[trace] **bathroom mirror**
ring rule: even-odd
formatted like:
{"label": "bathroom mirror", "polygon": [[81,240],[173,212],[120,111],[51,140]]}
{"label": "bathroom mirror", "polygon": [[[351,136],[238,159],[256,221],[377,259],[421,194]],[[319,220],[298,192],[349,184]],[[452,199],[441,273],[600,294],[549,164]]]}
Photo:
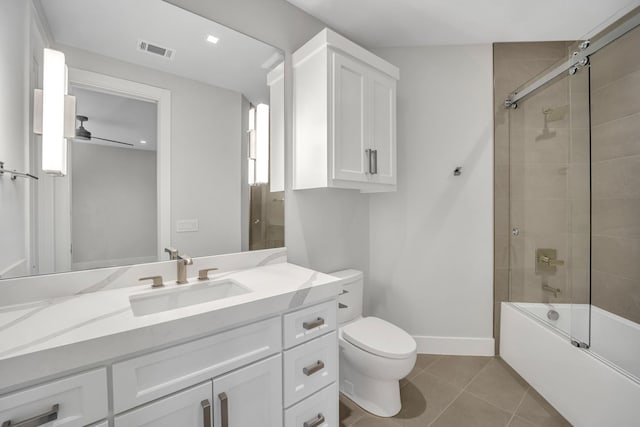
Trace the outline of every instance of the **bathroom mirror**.
{"label": "bathroom mirror", "polygon": [[[5,172],[0,174],[0,279],[141,263],[169,259],[165,246],[194,257],[284,246],[284,56],[281,50],[161,0],[3,0],[0,50],[4,55],[0,75],[0,158]],[[33,91],[43,85],[43,48],[47,47],[64,53],[68,71],[68,92],[76,98],[76,137],[68,140],[68,175],[57,178],[42,172],[41,137],[33,132]]]}

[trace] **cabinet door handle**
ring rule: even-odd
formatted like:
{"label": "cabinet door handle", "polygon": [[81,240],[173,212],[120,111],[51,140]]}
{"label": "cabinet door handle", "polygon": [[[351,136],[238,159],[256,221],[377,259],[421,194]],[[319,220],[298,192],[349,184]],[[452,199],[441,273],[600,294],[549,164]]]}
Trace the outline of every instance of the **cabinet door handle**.
{"label": "cabinet door handle", "polygon": [[326,322],[325,321],[322,317],[318,317],[318,318],[311,321],[309,321],[303,322],[303,329],[308,330],[316,328],[324,324]]}
{"label": "cabinet door handle", "polygon": [[324,362],[323,362],[319,360],[318,361],[311,365],[303,368],[303,372],[306,376],[310,376],[323,369],[325,366]]}
{"label": "cabinet door handle", "polygon": [[373,159],[373,169],[372,174],[378,174],[378,168],[377,153],[377,149],[373,150],[370,151],[372,151]]}
{"label": "cabinet door handle", "polygon": [[325,422],[325,418],[320,412],[317,416],[312,419],[305,422],[304,421],[303,427],[318,427],[324,423]]}
{"label": "cabinet door handle", "polygon": [[373,156],[373,150],[369,149],[365,149],[365,152],[367,156],[368,164],[368,172],[366,173],[372,174],[373,169],[372,158],[373,160],[372,154]]}
{"label": "cabinet door handle", "polygon": [[36,427],[58,419],[59,404],[54,404],[51,409],[44,413],[35,416],[26,420],[14,423],[10,420],[3,422],[2,427]]}
{"label": "cabinet door handle", "polygon": [[209,399],[201,401],[201,404],[203,412],[203,426],[206,427],[214,427],[212,426],[211,413],[211,405]]}
{"label": "cabinet door handle", "polygon": [[227,394],[224,392],[218,395],[221,405],[221,427],[228,427],[229,425],[228,403],[228,399]]}

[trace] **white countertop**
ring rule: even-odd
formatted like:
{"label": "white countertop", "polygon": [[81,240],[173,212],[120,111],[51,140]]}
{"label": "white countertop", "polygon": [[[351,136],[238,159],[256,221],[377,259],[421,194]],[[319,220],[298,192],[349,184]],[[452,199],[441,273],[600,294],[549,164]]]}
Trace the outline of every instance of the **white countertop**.
{"label": "white countertop", "polygon": [[[95,292],[0,308],[0,393],[21,384],[80,368],[94,366],[106,361],[206,335],[238,325],[263,318],[304,305],[334,297],[340,292],[341,279],[285,262],[241,270],[209,275],[211,279],[230,278],[250,289],[248,293],[227,298],[137,317],[132,312],[129,297],[136,294],[157,292],[149,284]],[[187,285],[171,284],[162,289],[190,286],[198,282],[192,278]]]}

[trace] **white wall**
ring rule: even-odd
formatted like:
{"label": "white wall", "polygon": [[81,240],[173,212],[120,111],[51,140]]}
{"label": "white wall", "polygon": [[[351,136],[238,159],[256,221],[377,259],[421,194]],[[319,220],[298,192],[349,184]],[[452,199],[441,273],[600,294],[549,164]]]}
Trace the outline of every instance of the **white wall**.
{"label": "white wall", "polygon": [[[461,340],[418,338],[419,348],[428,352],[470,353],[493,352],[492,333],[492,306],[493,302],[492,263],[493,234],[492,181],[493,172],[492,49],[490,45],[375,49],[376,53],[400,68],[401,76],[398,86],[397,136],[398,144],[398,192],[370,196],[370,277],[365,290],[365,309],[368,314],[379,316],[397,324],[415,336],[481,338],[487,340]],[[453,169],[462,165],[462,175],[454,178]]]}
{"label": "white wall", "polygon": [[[2,57],[0,64],[0,87],[2,91],[0,98],[0,161],[5,162],[5,168],[25,171],[28,167],[26,160],[27,147],[26,126],[28,76],[26,59],[29,51],[28,31],[29,25],[29,3],[21,0],[3,0],[0,4],[0,50]],[[27,259],[28,255],[27,234],[26,198],[28,194],[29,181],[23,178],[11,182],[10,175],[0,176],[0,235],[2,239],[0,246],[0,275],[21,275],[27,272]]]}
{"label": "white wall", "polygon": [[71,218],[73,251],[72,260],[72,269],[96,268],[157,261],[157,240],[156,155],[155,151],[106,146],[74,141],[71,146],[72,170],[71,176],[72,200]]}
{"label": "white wall", "polygon": [[291,53],[324,28],[326,25],[283,0],[230,0],[218,1],[182,0],[169,0],[169,2],[192,11],[284,50],[286,59],[285,67],[286,169],[285,179],[287,184],[285,195],[285,241],[291,262],[326,272],[350,267],[368,271],[368,196],[347,190],[310,190],[293,192],[291,188],[292,104]]}
{"label": "white wall", "polygon": [[[182,252],[192,256],[201,256],[237,252],[241,250],[241,136],[241,94],[158,71],[138,66],[67,46],[56,46],[65,52],[68,66],[164,88],[171,91],[171,244]],[[176,220],[198,219],[199,232],[176,233]]]}

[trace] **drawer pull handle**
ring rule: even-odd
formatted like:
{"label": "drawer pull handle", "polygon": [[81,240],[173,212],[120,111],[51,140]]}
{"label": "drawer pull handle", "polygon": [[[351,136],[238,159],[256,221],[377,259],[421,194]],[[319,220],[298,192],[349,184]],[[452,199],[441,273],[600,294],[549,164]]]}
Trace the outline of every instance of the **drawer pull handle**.
{"label": "drawer pull handle", "polygon": [[324,362],[323,362],[319,360],[318,361],[313,364],[314,365],[308,366],[303,368],[303,372],[306,376],[310,376],[323,369],[325,366]]}
{"label": "drawer pull handle", "polygon": [[304,422],[303,427],[318,427],[323,424],[324,424],[325,420],[325,418],[320,412],[317,416],[312,419],[308,421]]}
{"label": "drawer pull handle", "polygon": [[50,410],[46,412],[20,422],[13,424],[11,420],[3,422],[2,427],[36,427],[58,419],[59,404],[54,404]]}
{"label": "drawer pull handle", "polygon": [[208,399],[201,401],[201,404],[203,412],[203,419],[204,421],[203,426],[206,427],[214,427],[212,426],[211,413],[211,405]]}
{"label": "drawer pull handle", "polygon": [[228,403],[228,399],[227,394],[224,392],[218,395],[221,405],[221,427],[228,427],[229,425]]}
{"label": "drawer pull handle", "polygon": [[325,320],[323,318],[319,317],[318,318],[311,321],[309,321],[303,322],[303,329],[308,330],[316,328],[324,324],[325,324]]}

